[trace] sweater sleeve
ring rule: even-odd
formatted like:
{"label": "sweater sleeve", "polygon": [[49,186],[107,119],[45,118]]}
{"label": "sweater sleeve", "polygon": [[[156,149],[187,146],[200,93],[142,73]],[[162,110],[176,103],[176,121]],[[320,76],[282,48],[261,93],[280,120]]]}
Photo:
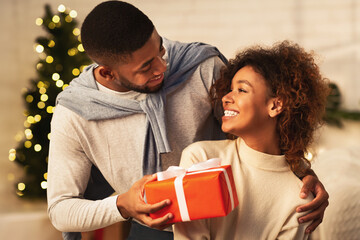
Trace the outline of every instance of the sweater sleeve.
{"label": "sweater sleeve", "polygon": [[311,222],[307,222],[305,223],[299,224],[297,219],[302,215],[306,215],[303,213],[298,214],[300,213],[293,212],[288,218],[278,235],[276,239],[283,240],[289,239],[300,240],[304,240],[308,239],[309,235],[305,233],[306,228],[310,225]]}
{"label": "sweater sleeve", "polygon": [[[220,73],[221,69],[225,66],[223,62],[221,61],[219,57],[212,57],[203,63],[201,67],[200,71],[204,85],[210,95],[210,90],[212,85],[220,78]],[[221,118],[223,114],[222,104],[221,100],[220,102],[215,102],[213,108],[213,114],[216,120],[221,124]]]}
{"label": "sweater sleeve", "polygon": [[89,231],[107,226],[115,223],[124,219],[119,212],[116,205],[117,196],[112,196],[101,200],[95,201],[83,199],[84,193],[88,183],[92,164],[83,150],[75,132],[76,126],[69,124],[68,113],[55,111],[52,121],[52,126],[49,153],[47,198],[48,196],[48,214],[52,223],[58,230],[71,232],[78,231]]}
{"label": "sweater sleeve", "polygon": [[173,226],[174,236],[174,240],[189,240],[196,239],[207,240],[211,239],[210,235],[210,231],[208,221],[207,219],[203,219],[199,220],[196,220],[188,222],[179,222],[174,224]]}

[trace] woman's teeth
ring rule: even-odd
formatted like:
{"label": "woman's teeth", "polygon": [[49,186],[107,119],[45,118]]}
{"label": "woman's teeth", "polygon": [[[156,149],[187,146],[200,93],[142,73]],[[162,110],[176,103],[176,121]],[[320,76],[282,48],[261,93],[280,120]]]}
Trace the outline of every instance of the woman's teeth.
{"label": "woman's teeth", "polygon": [[224,113],[225,116],[235,116],[239,114],[238,112],[233,111],[229,110],[225,110]]}

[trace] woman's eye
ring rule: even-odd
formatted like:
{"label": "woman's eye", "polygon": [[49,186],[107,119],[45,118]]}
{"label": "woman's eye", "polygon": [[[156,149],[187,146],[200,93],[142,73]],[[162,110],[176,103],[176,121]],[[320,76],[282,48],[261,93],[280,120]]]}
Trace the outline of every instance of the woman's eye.
{"label": "woman's eye", "polygon": [[239,88],[238,91],[241,92],[245,92],[246,94],[247,91],[241,88]]}

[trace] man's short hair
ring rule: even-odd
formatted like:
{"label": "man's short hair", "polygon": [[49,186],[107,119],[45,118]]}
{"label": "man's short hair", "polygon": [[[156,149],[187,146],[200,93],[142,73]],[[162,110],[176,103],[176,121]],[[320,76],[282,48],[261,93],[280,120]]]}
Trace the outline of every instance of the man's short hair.
{"label": "man's short hair", "polygon": [[125,58],[135,51],[142,47],[150,37],[154,29],[154,26],[151,20],[142,12],[139,9],[128,3],[120,1],[106,1],[98,5],[88,14],[83,23],[81,29],[81,37],[84,48],[86,52],[91,59],[99,64],[111,65]]}

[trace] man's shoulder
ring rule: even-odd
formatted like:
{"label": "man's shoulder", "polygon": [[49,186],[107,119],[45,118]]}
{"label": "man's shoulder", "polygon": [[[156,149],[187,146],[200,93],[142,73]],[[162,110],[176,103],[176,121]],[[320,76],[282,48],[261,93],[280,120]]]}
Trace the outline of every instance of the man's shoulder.
{"label": "man's shoulder", "polygon": [[211,86],[220,76],[220,71],[224,64],[221,59],[217,56],[213,56],[213,57],[208,58],[202,62],[197,66],[197,68],[192,76],[191,81],[200,81],[204,85],[207,90],[209,90]]}
{"label": "man's shoulder", "polygon": [[211,56],[213,57],[210,57],[206,59],[202,62],[200,63],[198,67],[203,68],[209,68],[213,69],[215,67],[221,68],[222,67],[225,65],[223,61],[219,58],[221,57],[215,56]]}
{"label": "man's shoulder", "polygon": [[86,120],[70,109],[60,104],[57,104],[54,110],[51,122],[52,128],[67,128],[72,125],[82,125],[82,123],[86,124]]}
{"label": "man's shoulder", "polygon": [[54,109],[53,114],[53,118],[56,117],[63,118],[61,119],[70,118],[74,118],[79,117],[79,115],[75,113],[75,112],[61,104],[57,104],[55,108]]}

